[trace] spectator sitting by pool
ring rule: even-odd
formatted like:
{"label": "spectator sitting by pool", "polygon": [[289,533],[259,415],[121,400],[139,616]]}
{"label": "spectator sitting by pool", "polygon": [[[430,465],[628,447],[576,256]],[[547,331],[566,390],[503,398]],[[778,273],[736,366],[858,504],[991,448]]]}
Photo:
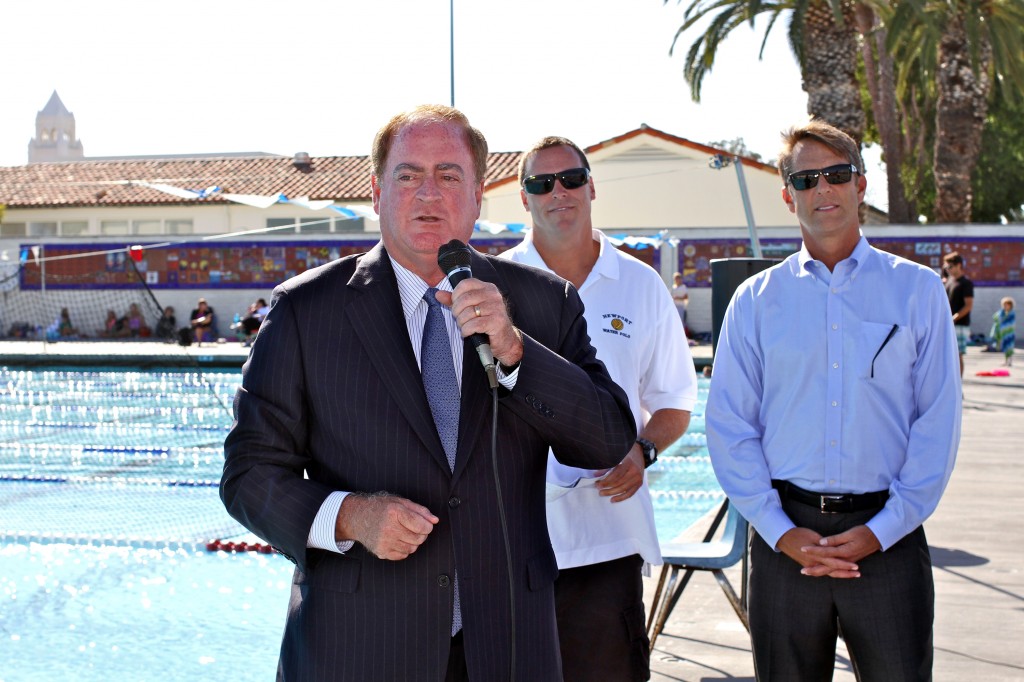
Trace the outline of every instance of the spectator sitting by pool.
{"label": "spectator sitting by pool", "polygon": [[215,334],[213,330],[214,310],[208,304],[205,298],[200,298],[197,303],[197,308],[192,310],[190,317],[190,323],[193,329],[194,337],[196,344],[201,345],[204,340],[208,342],[215,340]]}
{"label": "spectator sitting by pool", "polygon": [[30,338],[33,334],[33,328],[27,322],[13,322],[7,333],[7,337],[14,338]]}
{"label": "spectator sitting by pool", "polygon": [[163,309],[162,317],[158,320],[155,329],[155,336],[163,341],[172,342],[176,340],[177,323],[174,309],[172,306],[168,306]]}
{"label": "spectator sitting by pool", "polygon": [[118,318],[113,310],[108,309],[103,330],[96,331],[98,336],[106,338],[114,338],[124,336],[121,329],[126,329],[125,318]]}
{"label": "spectator sitting by pool", "polygon": [[79,336],[79,332],[71,323],[68,309],[65,307],[60,310],[60,315],[57,322],[57,330],[59,337],[67,339],[70,338],[76,338]]}
{"label": "spectator sitting by pool", "polygon": [[128,332],[121,336],[130,336],[134,338],[141,337],[150,337],[151,331],[146,323],[138,303],[131,303],[129,307],[129,311],[126,317],[124,318],[126,322],[124,326]]}
{"label": "spectator sitting by pool", "polygon": [[269,311],[269,306],[264,298],[259,298],[249,306],[246,315],[231,326],[244,346],[249,346],[254,339],[264,318]]}

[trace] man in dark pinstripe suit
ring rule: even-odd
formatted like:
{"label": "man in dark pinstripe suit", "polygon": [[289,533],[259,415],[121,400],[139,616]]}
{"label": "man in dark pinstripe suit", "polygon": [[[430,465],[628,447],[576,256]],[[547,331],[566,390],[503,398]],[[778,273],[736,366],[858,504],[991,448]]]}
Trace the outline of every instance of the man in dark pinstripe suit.
{"label": "man in dark pinstripe suit", "polygon": [[[383,239],[372,250],[311,270],[279,286],[250,356],[235,403],[236,421],[227,439],[221,494],[229,513],[297,563],[277,677],[289,680],[507,680],[514,657],[516,680],[561,680],[552,586],[557,571],[546,529],[544,491],[547,448],[565,463],[593,469],[616,465],[633,444],[636,430],[625,396],[594,355],[577,293],[565,281],[518,264],[472,252],[472,276],[452,291],[437,264],[437,249],[452,239],[468,241],[480,212],[487,143],[458,110],[434,105],[395,116],[374,139],[372,190]],[[419,367],[428,286],[439,288],[461,393],[456,461],[451,469],[432,417]],[[475,333],[487,334],[498,366],[496,460],[491,460],[492,404],[486,378],[474,353],[460,338]],[[498,485],[508,513],[500,519],[497,504]],[[504,531],[508,532],[510,562],[506,558]]]}

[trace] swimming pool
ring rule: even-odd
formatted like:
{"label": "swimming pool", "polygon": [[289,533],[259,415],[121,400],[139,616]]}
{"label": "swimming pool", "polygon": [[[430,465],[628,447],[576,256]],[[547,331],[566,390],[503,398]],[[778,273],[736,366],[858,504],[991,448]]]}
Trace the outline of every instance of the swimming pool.
{"label": "swimming pool", "polygon": [[130,547],[16,543],[0,546],[0,614],[0,679],[6,682],[146,680],[265,680],[273,677],[291,580],[292,564],[279,555],[211,553],[203,551]]}
{"label": "swimming pool", "polygon": [[58,541],[145,546],[203,546],[208,539],[239,534],[243,529],[228,516],[219,502],[216,490],[223,462],[223,440],[231,421],[230,402],[240,382],[240,372],[179,372],[62,370],[28,371],[2,369],[0,375],[0,499],[6,510],[0,518],[0,539]]}
{"label": "swimming pool", "polygon": [[[206,552],[206,541],[216,538],[251,537],[223,511],[216,491],[223,459],[222,444],[230,424],[230,401],[241,379],[238,371],[183,372],[71,370],[25,371],[0,368],[0,619],[0,682],[51,680],[131,680],[267,679],[273,675],[291,580],[292,564],[277,554]],[[723,499],[708,462],[703,431],[704,381],[689,431],[649,471],[660,537],[672,538]]]}

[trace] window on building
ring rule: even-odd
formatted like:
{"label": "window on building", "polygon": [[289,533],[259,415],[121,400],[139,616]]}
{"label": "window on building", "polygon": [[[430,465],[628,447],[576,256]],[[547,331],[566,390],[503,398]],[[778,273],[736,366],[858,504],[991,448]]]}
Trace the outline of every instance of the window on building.
{"label": "window on building", "polygon": [[28,225],[28,231],[27,236],[32,237],[48,237],[57,235],[57,222],[30,222]]}
{"label": "window on building", "polygon": [[132,234],[139,235],[158,235],[163,234],[162,224],[160,220],[136,220],[132,222]]}
{"label": "window on building", "polygon": [[167,234],[176,235],[193,234],[193,220],[166,220],[165,223]]}
{"label": "window on building", "polygon": [[360,233],[364,232],[364,220],[360,218],[352,218],[348,219],[340,218],[334,218],[334,232],[354,233],[355,232]]}
{"label": "window on building", "polygon": [[[266,228],[276,228],[269,234],[327,234],[332,232],[332,217],[316,217],[314,218],[267,218],[266,223]],[[360,227],[357,231],[361,231],[360,221],[353,221]],[[341,223],[336,223],[335,231],[340,231],[337,226]],[[350,228],[343,231],[352,231]]]}
{"label": "window on building", "polygon": [[22,237],[26,236],[26,223],[2,223],[0,226],[0,237]]}
{"label": "window on building", "polygon": [[108,220],[100,222],[100,235],[130,235],[130,229],[129,222],[125,220]]}
{"label": "window on building", "polygon": [[330,233],[331,229],[331,217],[325,217],[323,218],[304,218],[300,220],[300,230],[302,234],[323,233]]}
{"label": "window on building", "polygon": [[296,234],[298,219],[294,218],[268,218],[266,221],[266,228],[277,228],[269,232],[269,234]]}
{"label": "window on building", "polygon": [[61,236],[68,237],[74,237],[87,235],[89,226],[87,221],[62,221],[60,224],[60,228],[59,232]]}

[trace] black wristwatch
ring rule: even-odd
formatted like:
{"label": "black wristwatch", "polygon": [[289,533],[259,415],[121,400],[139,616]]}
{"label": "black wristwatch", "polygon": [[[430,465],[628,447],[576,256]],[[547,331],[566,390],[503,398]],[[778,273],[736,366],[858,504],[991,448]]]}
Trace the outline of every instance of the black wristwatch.
{"label": "black wristwatch", "polygon": [[657,461],[657,457],[658,453],[655,444],[651,441],[643,438],[639,438],[635,441],[641,445],[644,464],[645,468],[648,468]]}

